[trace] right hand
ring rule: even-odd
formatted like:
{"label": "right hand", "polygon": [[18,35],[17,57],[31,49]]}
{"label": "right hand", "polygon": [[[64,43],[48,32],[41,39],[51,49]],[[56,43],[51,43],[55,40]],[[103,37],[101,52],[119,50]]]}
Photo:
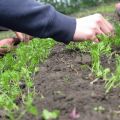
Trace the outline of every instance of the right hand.
{"label": "right hand", "polygon": [[85,17],[77,19],[76,20],[76,28],[75,33],[73,38],[74,42],[84,41],[86,40],[90,40],[94,42],[99,42],[99,41],[97,37],[98,33],[99,34],[107,35],[114,31],[114,29],[112,25],[105,19],[104,18],[101,14],[95,14],[93,15],[92,15]]}

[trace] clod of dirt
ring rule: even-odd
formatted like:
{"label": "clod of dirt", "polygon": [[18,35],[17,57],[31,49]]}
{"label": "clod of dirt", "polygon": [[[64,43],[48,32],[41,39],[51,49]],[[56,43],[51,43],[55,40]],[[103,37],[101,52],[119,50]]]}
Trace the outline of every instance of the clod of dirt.
{"label": "clod of dirt", "polygon": [[20,105],[22,101],[22,99],[23,98],[19,97],[15,100],[16,105]]}
{"label": "clod of dirt", "polygon": [[19,85],[19,86],[21,89],[25,89],[26,88],[26,84],[24,82],[20,82]]}

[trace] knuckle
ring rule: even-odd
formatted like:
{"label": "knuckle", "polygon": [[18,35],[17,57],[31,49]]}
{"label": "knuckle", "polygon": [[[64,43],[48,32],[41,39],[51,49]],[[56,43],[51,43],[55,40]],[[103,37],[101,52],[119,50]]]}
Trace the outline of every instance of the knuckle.
{"label": "knuckle", "polygon": [[96,17],[100,18],[104,17],[99,13],[94,14],[96,15]]}
{"label": "knuckle", "polygon": [[95,31],[97,28],[97,24],[95,24],[92,26],[92,30]]}
{"label": "knuckle", "polygon": [[102,19],[98,18],[96,18],[96,23],[98,24],[102,22]]}
{"label": "knuckle", "polygon": [[101,14],[97,13],[96,15],[95,13],[96,19],[96,23],[100,23],[102,21],[103,17]]}
{"label": "knuckle", "polygon": [[86,36],[87,39],[91,39],[93,37],[94,33],[93,31],[89,31]]}
{"label": "knuckle", "polygon": [[115,31],[114,27],[112,25],[111,27],[111,31]]}

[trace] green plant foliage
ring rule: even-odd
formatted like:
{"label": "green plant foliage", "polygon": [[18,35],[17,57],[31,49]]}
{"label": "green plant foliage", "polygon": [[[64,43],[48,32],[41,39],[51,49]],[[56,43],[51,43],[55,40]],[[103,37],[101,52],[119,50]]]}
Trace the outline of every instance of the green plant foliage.
{"label": "green plant foliage", "polygon": [[[35,95],[33,80],[34,78],[35,72],[38,71],[37,65],[45,60],[48,56],[51,50],[55,43],[53,40],[38,39],[34,39],[26,45],[21,43],[18,48],[14,51],[10,53],[5,55],[1,60],[0,58],[0,108],[6,111],[6,113],[10,118],[11,119],[21,119],[22,115],[28,112],[32,113],[34,115],[38,115],[37,110],[35,106],[33,106],[33,99]],[[16,105],[16,99],[19,99],[17,98],[21,98],[23,112],[19,112],[21,109],[17,103]],[[26,87],[24,92],[20,87],[20,84],[21,82],[25,84]],[[17,118],[13,118],[15,117],[15,113],[19,114],[18,115]]]}
{"label": "green plant foliage", "polygon": [[100,77],[103,76],[104,72],[104,68],[101,66],[101,62],[100,59],[102,55],[109,55],[111,52],[111,43],[109,42],[109,38],[108,37],[100,36],[99,39],[103,40],[101,42],[97,44],[93,44],[91,47],[91,51],[90,54],[91,52],[92,64],[92,72],[93,72],[98,76],[96,77]]}
{"label": "green plant foliage", "polygon": [[96,106],[98,107],[94,107],[94,111],[99,112],[105,112],[105,108],[102,106]]}
{"label": "green plant foliage", "polygon": [[[96,75],[97,78],[103,78],[105,80],[105,84],[106,92],[108,92],[113,88],[120,87],[120,56],[118,53],[117,55],[117,51],[113,51],[113,48],[119,48],[120,46],[120,24],[117,23],[115,24],[116,28],[116,32],[114,36],[101,36],[101,35],[97,37],[101,40],[99,43],[86,42],[80,43],[72,43],[65,48],[67,49],[71,49],[75,50],[77,49],[78,51],[78,48],[80,52],[84,54],[86,52],[90,54],[92,60],[91,65],[92,65],[91,68],[91,72],[95,75]],[[116,67],[113,73],[111,70],[112,69],[108,67],[102,66],[101,62],[102,62],[101,60],[102,56],[106,56],[106,58],[110,58],[114,56],[113,55],[115,52],[116,66]],[[119,54],[119,51],[118,52]]]}
{"label": "green plant foliage", "polygon": [[90,49],[92,44],[90,43],[92,42],[86,41],[84,42],[83,42],[78,43],[80,42],[76,43],[71,42],[68,46],[67,44],[66,49],[79,50],[81,50],[79,51],[84,53],[85,52],[86,53],[90,53]]}
{"label": "green plant foliage", "polygon": [[58,118],[60,114],[60,111],[59,110],[55,110],[51,112],[47,111],[49,110],[44,109],[42,113],[42,118],[45,120],[53,120]]}
{"label": "green plant foliage", "polygon": [[107,89],[106,92],[109,92],[112,88],[119,87],[120,87],[120,55],[117,55],[116,53],[116,69],[114,73],[111,73],[111,76],[106,78],[106,83],[105,88]]}

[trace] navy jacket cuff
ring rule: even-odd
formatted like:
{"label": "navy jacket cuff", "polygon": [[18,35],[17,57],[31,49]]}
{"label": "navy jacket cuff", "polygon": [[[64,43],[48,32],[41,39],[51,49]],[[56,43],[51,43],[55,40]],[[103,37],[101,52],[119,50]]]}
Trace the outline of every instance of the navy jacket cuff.
{"label": "navy jacket cuff", "polygon": [[51,37],[55,39],[57,41],[62,42],[66,44],[70,44],[68,43],[73,40],[74,32],[75,34],[76,24],[76,19],[68,16],[64,15],[63,14],[56,11],[55,14],[54,18],[53,16],[53,21],[51,21],[52,23],[51,25],[53,26],[50,26],[54,28],[51,34]]}

